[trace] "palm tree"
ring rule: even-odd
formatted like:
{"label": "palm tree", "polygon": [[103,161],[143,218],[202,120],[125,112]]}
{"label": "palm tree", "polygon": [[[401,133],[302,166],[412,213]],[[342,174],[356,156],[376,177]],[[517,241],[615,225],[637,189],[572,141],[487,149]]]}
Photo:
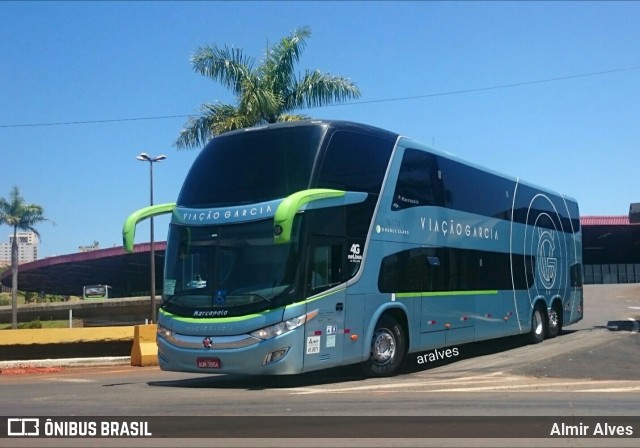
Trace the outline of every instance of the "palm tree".
{"label": "palm tree", "polygon": [[221,48],[214,45],[199,48],[190,60],[196,72],[219,82],[232,91],[236,97],[237,105],[219,103],[213,104],[203,104],[198,117],[190,117],[175,144],[179,148],[192,148],[201,146],[214,136],[228,131],[261,124],[304,119],[309,117],[293,113],[298,109],[303,108],[317,107],[360,97],[360,92],[356,85],[344,77],[308,70],[301,76],[295,76],[294,68],[306,46],[306,40],[311,34],[310,28],[302,27],[283,38],[274,46],[267,49],[265,58],[260,65],[254,68],[255,59],[244,55],[241,49],[225,47]]}
{"label": "palm tree", "polygon": [[5,224],[13,228],[13,236],[11,258],[12,282],[12,329],[17,329],[17,300],[18,278],[18,241],[17,234],[18,230],[29,231],[34,232],[39,239],[40,235],[34,226],[48,219],[44,215],[44,211],[41,206],[33,204],[27,204],[22,197],[18,187],[14,186],[9,195],[9,199],[0,198],[0,224]]}

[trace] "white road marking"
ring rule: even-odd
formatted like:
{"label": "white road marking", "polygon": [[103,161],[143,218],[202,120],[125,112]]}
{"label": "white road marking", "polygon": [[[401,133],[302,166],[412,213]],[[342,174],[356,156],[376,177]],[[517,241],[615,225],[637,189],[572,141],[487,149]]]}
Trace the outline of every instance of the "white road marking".
{"label": "white road marking", "polygon": [[502,371],[491,374],[459,378],[437,379],[427,379],[423,381],[406,382],[380,383],[355,386],[335,387],[314,386],[288,389],[289,393],[293,395],[356,393],[366,391],[392,393],[434,393],[441,392],[445,393],[458,392],[466,393],[479,392],[502,392],[506,391],[523,392],[594,392],[606,393],[640,392],[640,381],[626,380],[612,380],[570,379],[565,381],[549,378],[539,378],[511,375],[505,375]]}
{"label": "white road marking", "polygon": [[[396,388],[405,389],[409,387],[421,387],[442,384],[461,383],[476,384],[480,381],[490,381],[504,372],[495,372],[481,377],[465,377],[440,380],[428,380],[417,382],[399,382],[380,384],[376,384],[348,387],[326,389],[313,387],[304,387],[288,389],[294,394],[335,393],[352,392],[374,390],[384,390]],[[502,377],[501,381],[506,380]]]}
{"label": "white road marking", "polygon": [[601,393],[605,392],[608,393],[612,392],[614,393],[627,392],[631,392],[640,391],[640,386],[631,386],[627,387],[610,388],[594,389],[589,389],[581,390],[581,392],[594,392]]}
{"label": "white road marking", "polygon": [[50,381],[60,382],[77,383],[93,383],[97,381],[88,379],[80,378],[45,378],[45,380]]}

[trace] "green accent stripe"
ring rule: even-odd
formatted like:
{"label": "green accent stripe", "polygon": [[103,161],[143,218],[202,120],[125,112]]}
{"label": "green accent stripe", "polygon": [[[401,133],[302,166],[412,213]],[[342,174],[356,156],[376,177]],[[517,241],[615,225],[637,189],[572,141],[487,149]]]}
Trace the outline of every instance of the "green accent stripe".
{"label": "green accent stripe", "polygon": [[[260,317],[272,312],[285,309],[281,307],[271,310],[267,310],[263,312],[242,316],[215,318],[191,318],[179,316],[160,308],[160,313],[175,320],[187,323],[225,323],[240,322]],[[322,294],[297,303],[297,305],[304,305],[329,296],[344,290],[347,288],[340,288],[340,289]]]}
{"label": "green accent stripe", "polygon": [[460,296],[475,295],[494,295],[498,294],[498,290],[474,290],[470,291],[446,291],[426,292],[404,293],[396,293],[396,298],[428,297]]}
{"label": "green accent stripe", "polygon": [[342,291],[346,290],[346,287],[344,287],[339,289],[321,294],[317,296],[310,298],[304,301],[304,303],[310,303],[315,301],[332,295]]}
{"label": "green accent stripe", "polygon": [[189,318],[176,315],[168,312],[160,308],[160,313],[175,320],[187,323],[200,323],[204,322],[211,323],[222,323],[239,322],[256,318],[267,314],[278,309],[272,310],[267,310],[261,313],[256,313],[243,316],[230,317],[224,318]]}

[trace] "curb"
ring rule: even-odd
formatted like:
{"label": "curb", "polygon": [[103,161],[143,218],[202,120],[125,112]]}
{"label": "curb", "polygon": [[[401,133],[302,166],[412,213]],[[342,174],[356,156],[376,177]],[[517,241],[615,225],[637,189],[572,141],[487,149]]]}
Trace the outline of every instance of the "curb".
{"label": "curb", "polygon": [[14,361],[0,361],[0,371],[3,369],[28,368],[68,367],[94,367],[116,365],[130,365],[130,356],[122,356],[120,357],[83,358],[49,359]]}

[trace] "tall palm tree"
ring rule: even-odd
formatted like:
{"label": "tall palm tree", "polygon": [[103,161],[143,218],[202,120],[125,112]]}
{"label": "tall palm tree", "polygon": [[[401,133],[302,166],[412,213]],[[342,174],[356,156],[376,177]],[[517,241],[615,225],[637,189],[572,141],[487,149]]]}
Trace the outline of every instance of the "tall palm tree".
{"label": "tall palm tree", "polygon": [[306,40],[311,34],[310,28],[302,27],[283,38],[273,47],[267,48],[265,58],[260,65],[254,68],[255,60],[244,55],[241,49],[225,47],[220,48],[215,45],[202,47],[192,56],[191,63],[196,72],[219,82],[232,91],[236,97],[237,105],[219,103],[202,105],[198,117],[190,117],[175,144],[178,148],[192,148],[202,146],[211,138],[224,132],[260,124],[299,120],[308,117],[294,113],[297,109],[321,106],[360,97],[360,92],[356,85],[346,78],[325,73],[307,70],[302,76],[295,76],[294,68],[306,46]]}
{"label": "tall palm tree", "polygon": [[44,215],[44,211],[42,207],[38,205],[26,203],[21,195],[18,187],[14,186],[9,195],[8,200],[4,198],[0,198],[0,224],[5,224],[13,228],[13,236],[11,258],[12,282],[12,329],[17,329],[17,300],[18,278],[18,241],[17,234],[18,230],[33,232],[40,239],[40,235],[34,226],[44,221],[48,220]]}

